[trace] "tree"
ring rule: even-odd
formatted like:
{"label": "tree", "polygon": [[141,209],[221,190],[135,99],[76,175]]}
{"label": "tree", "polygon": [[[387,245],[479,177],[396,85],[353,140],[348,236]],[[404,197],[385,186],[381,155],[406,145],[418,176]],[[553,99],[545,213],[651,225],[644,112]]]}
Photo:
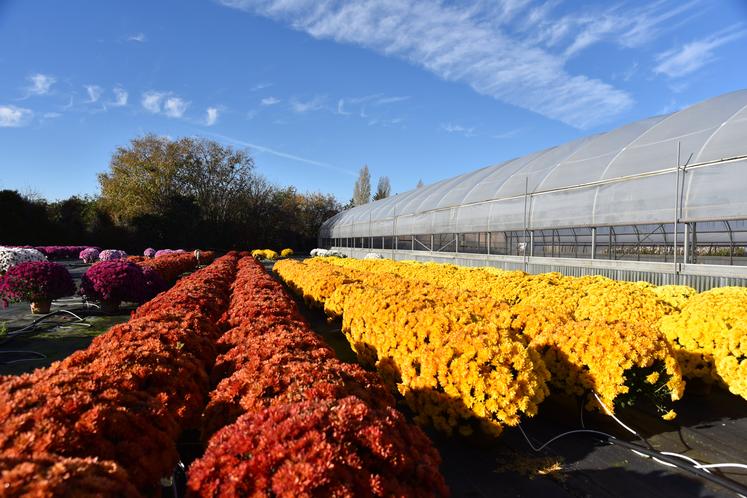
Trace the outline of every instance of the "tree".
{"label": "tree", "polygon": [[125,224],[139,216],[165,214],[172,209],[166,204],[171,200],[175,200],[177,204],[184,204],[185,199],[192,199],[204,220],[214,223],[224,222],[233,205],[253,180],[254,161],[247,153],[206,139],[182,138],[176,141],[150,134],[131,141],[129,147],[119,147],[110,161],[110,171],[99,175],[102,202],[109,210],[116,222]]}
{"label": "tree", "polygon": [[154,243],[178,245],[193,239],[196,243],[224,246],[234,238],[237,213],[249,203],[257,182],[262,182],[254,172],[254,162],[247,152],[204,139],[186,138],[173,140],[151,134],[132,140],[129,146],[118,148],[111,159],[109,172],[100,174],[101,202],[117,225],[131,228],[147,241],[150,236]]}
{"label": "tree", "polygon": [[51,225],[48,218],[47,203],[37,195],[30,196],[22,194],[14,190],[0,190],[0,211],[3,217],[0,227],[0,245],[7,244],[15,245],[38,244],[45,244],[50,237]]}
{"label": "tree", "polygon": [[420,188],[424,186],[424,184],[422,180],[423,179],[419,179],[418,184],[417,182],[416,188]]}
{"label": "tree", "polygon": [[373,200],[377,200],[384,199],[390,196],[391,187],[389,179],[386,175],[379,178],[377,186],[377,190],[373,197]]}
{"label": "tree", "polygon": [[355,183],[353,197],[353,202],[354,206],[364,205],[370,201],[371,193],[370,173],[366,164],[359,172],[359,176]]}

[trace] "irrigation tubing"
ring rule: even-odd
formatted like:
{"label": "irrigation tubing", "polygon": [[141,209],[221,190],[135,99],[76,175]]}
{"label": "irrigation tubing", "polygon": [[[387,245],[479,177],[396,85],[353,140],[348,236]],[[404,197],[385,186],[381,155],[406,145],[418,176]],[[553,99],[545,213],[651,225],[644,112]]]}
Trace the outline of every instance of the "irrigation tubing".
{"label": "irrigation tubing", "polygon": [[612,437],[609,442],[631,450],[665,462],[680,469],[712,482],[720,485],[736,493],[741,496],[747,496],[747,487],[731,479],[710,473],[699,465],[697,466],[683,464],[681,460],[664,454],[661,452],[647,449],[635,444],[620,440]]}
{"label": "irrigation tubing", "polygon": [[[9,331],[0,339],[0,345],[14,338],[30,334],[35,331],[40,323],[54,316],[61,315],[69,315],[76,319],[72,322],[57,324],[54,328],[73,325],[89,327],[92,325],[86,322],[85,322],[83,318],[70,310],[62,309],[51,312],[36,319],[27,325],[15,330]],[[86,309],[76,311],[88,311]]]}
{"label": "irrigation tubing", "polygon": [[5,354],[19,354],[36,355],[29,358],[22,358],[10,361],[0,362],[0,365],[8,365],[25,361],[42,360],[49,358],[42,353],[34,351],[20,350],[11,350],[9,351],[0,351],[0,355]]}
{"label": "irrigation tubing", "polygon": [[[708,469],[731,468],[747,469],[747,465],[739,463],[725,463],[703,464],[688,456],[672,452],[662,452],[654,449],[647,439],[625,424],[611,412],[601,400],[596,393],[593,393],[598,402],[613,419],[626,430],[640,439],[648,448],[619,439],[612,435],[604,432],[585,428],[583,417],[583,403],[581,407],[581,424],[583,428],[562,433],[552,438],[543,444],[537,447],[532,443],[520,424],[517,425],[519,429],[530,448],[536,452],[540,452],[546,447],[557,440],[573,434],[586,434],[597,437],[602,441],[628,449],[640,456],[652,458],[656,462],[666,466],[679,469],[735,492],[740,497],[747,498],[747,486],[726,477],[711,473]],[[690,464],[684,464],[681,460],[686,460]]]}

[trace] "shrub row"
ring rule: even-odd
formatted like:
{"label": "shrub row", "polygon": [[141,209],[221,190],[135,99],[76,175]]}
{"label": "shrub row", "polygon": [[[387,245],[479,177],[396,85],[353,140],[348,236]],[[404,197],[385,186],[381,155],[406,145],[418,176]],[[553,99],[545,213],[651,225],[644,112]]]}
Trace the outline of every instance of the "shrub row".
{"label": "shrub row", "polygon": [[[197,266],[197,260],[193,254],[172,254],[156,259],[146,259],[142,257],[129,257],[125,260],[104,261],[95,264],[82,276],[80,293],[87,298],[116,306],[123,301],[141,303],[151,299],[174,283],[181,274],[194,270]],[[202,259],[210,263],[215,257],[215,253],[207,251]]]}
{"label": "shrub row", "polygon": [[[197,267],[198,261],[193,253],[170,253],[156,258],[146,259],[137,262],[138,265],[144,268],[150,268],[157,272],[167,283],[173,283],[182,274],[193,270]],[[215,258],[215,253],[211,251],[205,251],[200,253],[200,264],[210,264]]]}
{"label": "shrub row", "polygon": [[[79,245],[69,246],[60,246],[56,245],[54,246],[19,246],[19,247],[36,249],[49,259],[77,259],[81,251],[90,248],[95,248],[94,246]],[[101,251],[100,247],[95,249]]]}
{"label": "shrub row", "polygon": [[313,333],[290,297],[253,258],[243,258],[240,263],[224,325],[230,329],[217,342],[219,353],[211,378],[215,386],[204,413],[203,430],[206,437],[211,436],[205,454],[190,467],[188,492],[193,496],[443,496],[449,493],[438,470],[440,457],[425,435],[394,409],[394,399],[375,375],[354,364],[345,364],[336,359],[331,349]]}
{"label": "shrub row", "polygon": [[[135,492],[122,483],[122,471],[139,493],[151,494],[156,490],[160,479],[169,475],[178,460],[176,441],[182,430],[196,426],[209,389],[208,374],[216,354],[214,342],[221,334],[215,324],[228,306],[230,287],[236,268],[236,255],[229,254],[178,282],[174,287],[138,309],[129,322],[115,326],[94,340],[90,346],[49,367],[16,377],[5,377],[0,382],[0,418],[4,421],[0,431],[0,489],[17,486],[21,479],[28,479],[18,493],[46,497],[45,490],[60,490],[57,495],[78,496],[95,485],[107,487],[106,491],[96,490],[103,495],[132,496]],[[31,479],[28,474],[38,468],[38,474]],[[74,459],[98,458],[98,462]],[[66,465],[73,470],[63,472]]]}

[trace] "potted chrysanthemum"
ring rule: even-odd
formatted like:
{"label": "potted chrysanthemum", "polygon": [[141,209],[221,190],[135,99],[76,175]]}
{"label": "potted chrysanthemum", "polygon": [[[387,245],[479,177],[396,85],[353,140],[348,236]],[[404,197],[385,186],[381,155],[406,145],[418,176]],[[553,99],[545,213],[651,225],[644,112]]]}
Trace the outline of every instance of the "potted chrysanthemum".
{"label": "potted chrysanthemum", "polygon": [[71,295],[75,293],[75,286],[71,275],[65,267],[57,263],[42,261],[34,261],[19,264],[10,268],[0,282],[0,295],[4,301],[10,301],[14,302],[25,301],[30,302],[32,313],[39,314],[49,313],[52,300]]}
{"label": "potted chrysanthemum", "polygon": [[91,300],[98,301],[101,306],[101,310],[107,313],[113,313],[117,311],[122,301],[140,303],[148,299],[148,282],[141,269],[137,264],[122,260],[116,260],[97,263],[87,270],[81,280],[80,294]]}
{"label": "potted chrysanthemum", "polygon": [[96,247],[89,247],[84,249],[79,253],[79,257],[84,263],[88,264],[92,264],[99,260],[100,252]]}
{"label": "potted chrysanthemum", "polygon": [[128,255],[125,251],[113,249],[106,249],[101,251],[99,255],[99,261],[110,261],[126,259]]}

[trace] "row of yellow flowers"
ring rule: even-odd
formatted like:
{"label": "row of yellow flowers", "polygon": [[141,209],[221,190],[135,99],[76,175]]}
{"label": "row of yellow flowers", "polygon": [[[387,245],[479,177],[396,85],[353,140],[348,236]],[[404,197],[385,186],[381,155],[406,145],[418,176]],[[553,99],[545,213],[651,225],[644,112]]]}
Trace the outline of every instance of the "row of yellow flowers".
{"label": "row of yellow flowers", "polygon": [[329,315],[342,315],[343,330],[362,363],[375,367],[390,385],[397,388],[416,415],[416,420],[448,433],[455,429],[464,434],[470,434],[476,424],[488,433],[499,434],[504,425],[516,425],[522,415],[532,416],[548,393],[546,384],[549,374],[539,356],[511,328],[510,306],[490,299],[476,299],[468,293],[456,294],[434,285],[384,274],[378,275],[334,266],[317,260],[308,263],[285,261],[275,264],[275,272],[311,305],[324,306]]}
{"label": "row of yellow flowers", "polygon": [[684,370],[689,375],[715,381],[724,385],[733,393],[747,399],[747,288],[725,287],[712,289],[691,297],[681,310],[664,317],[660,323],[660,328],[675,348],[678,359]]}
{"label": "row of yellow flowers", "polygon": [[291,256],[295,253],[291,248],[286,248],[282,250],[280,254],[275,251],[271,249],[255,249],[250,252],[252,256],[257,259],[276,260],[280,257],[286,258]]}
{"label": "row of yellow flowers", "polygon": [[[577,322],[568,311],[564,314],[520,302],[513,306],[490,295],[475,282],[489,284],[494,275],[451,266],[426,264],[430,278],[422,278],[418,266],[388,261],[351,261],[326,258],[300,263],[276,264],[278,274],[312,306],[322,306],[330,316],[343,316],[343,329],[362,361],[376,364],[383,376],[395,382],[422,422],[430,422],[443,431],[455,426],[465,431],[464,419],[474,414],[494,429],[502,423],[515,425],[521,413],[532,415],[545,394],[546,364],[552,374],[552,384],[566,392],[577,394],[590,390],[597,392],[606,406],[612,410],[618,396],[628,394],[627,374],[635,369],[648,371],[645,382],[674,401],[682,395],[684,383],[671,349],[658,330],[645,324],[630,326],[604,322],[595,317]],[[527,392],[523,376],[533,375],[531,393],[527,410],[523,405]],[[495,364],[514,365],[497,377],[493,374]],[[532,361],[515,361],[519,345]],[[520,393],[524,398],[506,397],[506,391]],[[551,296],[550,286],[542,285],[544,292]],[[520,276],[516,271],[509,278]]]}
{"label": "row of yellow flowers", "polygon": [[685,376],[723,384],[733,393],[747,399],[747,288],[719,288],[698,294],[690,287],[678,285],[657,286],[644,282],[621,282],[602,277],[569,277],[554,273],[531,275],[518,271],[505,271],[493,268],[468,268],[445,264],[327,258],[328,262],[340,266],[377,273],[388,273],[458,289],[478,289],[496,299],[515,305],[515,310],[525,321],[524,333],[533,337],[544,329],[553,330],[570,320],[596,320],[611,324],[623,322],[656,328],[664,333],[675,353]]}

